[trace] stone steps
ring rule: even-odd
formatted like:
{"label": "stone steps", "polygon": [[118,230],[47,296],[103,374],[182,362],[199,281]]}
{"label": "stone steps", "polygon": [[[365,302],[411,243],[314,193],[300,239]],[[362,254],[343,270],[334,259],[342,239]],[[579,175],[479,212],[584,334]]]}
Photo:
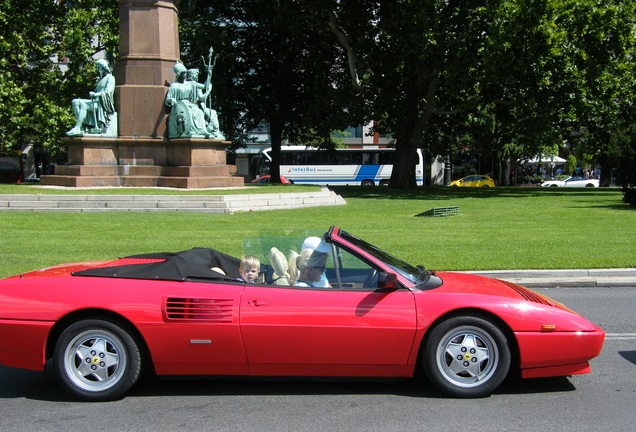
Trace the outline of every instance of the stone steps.
{"label": "stone steps", "polygon": [[295,193],[236,194],[230,195],[95,195],[87,194],[78,195],[48,194],[44,195],[20,194],[0,194],[0,212],[7,211],[32,211],[69,212],[195,212],[226,214],[242,212],[340,205],[346,205],[345,199],[324,187],[319,191]]}

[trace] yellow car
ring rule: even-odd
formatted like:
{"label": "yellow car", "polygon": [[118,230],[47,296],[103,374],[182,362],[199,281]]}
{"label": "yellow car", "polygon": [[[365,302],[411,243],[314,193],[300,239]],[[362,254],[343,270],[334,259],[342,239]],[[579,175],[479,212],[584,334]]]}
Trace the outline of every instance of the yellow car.
{"label": "yellow car", "polygon": [[450,186],[475,187],[494,187],[495,183],[493,179],[486,175],[472,175],[454,181],[450,183]]}

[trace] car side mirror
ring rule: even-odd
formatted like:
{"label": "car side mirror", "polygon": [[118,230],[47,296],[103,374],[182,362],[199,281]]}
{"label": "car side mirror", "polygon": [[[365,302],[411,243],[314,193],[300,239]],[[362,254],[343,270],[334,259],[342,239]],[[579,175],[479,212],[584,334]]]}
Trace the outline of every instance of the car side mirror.
{"label": "car side mirror", "polygon": [[394,273],[379,272],[377,282],[378,288],[387,289],[397,289],[397,275]]}

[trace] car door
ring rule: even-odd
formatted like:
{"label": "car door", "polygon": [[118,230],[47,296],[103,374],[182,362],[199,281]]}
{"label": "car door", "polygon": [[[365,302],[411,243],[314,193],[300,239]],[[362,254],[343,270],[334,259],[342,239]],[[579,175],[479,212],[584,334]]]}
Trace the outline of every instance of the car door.
{"label": "car door", "polygon": [[473,187],[477,185],[477,178],[474,176],[469,176],[464,179],[465,181],[463,186],[469,187]]}
{"label": "car door", "polygon": [[[372,282],[377,270],[359,260],[355,268],[349,264],[346,268],[337,268],[339,288],[283,287],[247,285],[241,300],[240,321],[241,333],[251,374],[258,375],[352,376],[402,376],[413,345],[416,323],[414,295],[407,289],[384,290],[377,288],[377,282]],[[326,273],[333,279],[334,269]],[[329,280],[335,286],[336,281]]]}
{"label": "car door", "polygon": [[[239,321],[240,298],[244,283],[170,282],[140,281],[137,286],[146,285],[154,287],[154,295],[161,296],[161,309],[162,321],[160,325],[155,322],[140,323],[139,327],[145,337],[152,355],[155,370],[158,375],[243,375],[248,373],[247,363],[241,340]],[[159,287],[164,289],[159,295]]]}

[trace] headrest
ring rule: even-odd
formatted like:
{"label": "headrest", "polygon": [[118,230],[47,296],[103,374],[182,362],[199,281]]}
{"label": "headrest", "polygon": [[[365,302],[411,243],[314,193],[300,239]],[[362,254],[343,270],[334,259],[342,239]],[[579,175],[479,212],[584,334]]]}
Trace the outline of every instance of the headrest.
{"label": "headrest", "polygon": [[270,262],[273,269],[277,277],[282,277],[288,275],[288,264],[283,253],[279,251],[275,246],[270,249]]}
{"label": "headrest", "polygon": [[211,270],[221,274],[226,275],[226,273],[219,267],[212,267]]}

